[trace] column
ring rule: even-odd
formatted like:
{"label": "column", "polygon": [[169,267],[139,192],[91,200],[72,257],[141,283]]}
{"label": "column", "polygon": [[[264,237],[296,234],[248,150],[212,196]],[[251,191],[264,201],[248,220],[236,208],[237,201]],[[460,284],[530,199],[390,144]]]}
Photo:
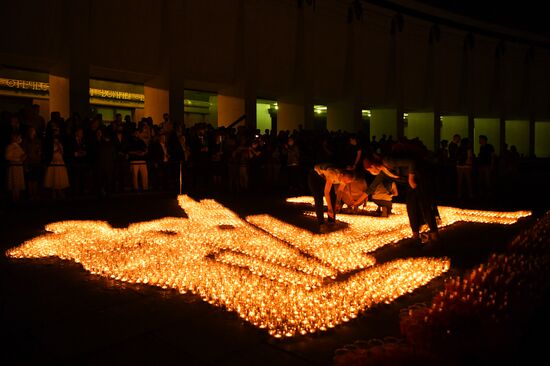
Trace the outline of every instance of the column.
{"label": "column", "polygon": [[165,5],[164,24],[163,30],[165,42],[165,48],[169,57],[168,63],[169,73],[169,80],[168,84],[169,92],[168,108],[164,111],[169,113],[170,119],[175,126],[184,124],[185,108],[184,102],[185,78],[185,62],[186,50],[182,43],[182,39],[184,39],[185,33],[186,1],[169,0]]}
{"label": "column", "polygon": [[257,101],[256,94],[250,90],[247,94],[244,99],[244,108],[245,120],[245,124],[249,129],[254,130],[257,128],[257,112],[256,105]]}
{"label": "column", "polygon": [[[240,118],[244,115],[246,111],[245,102],[244,98],[221,94],[218,97],[218,126],[229,126]],[[244,122],[238,124],[243,126]],[[255,110],[254,113],[255,116]]]}
{"label": "column", "polygon": [[69,2],[70,10],[69,24],[70,34],[69,38],[71,42],[70,51],[69,84],[69,99],[70,113],[78,113],[83,117],[88,117],[91,111],[90,106],[89,84],[90,74],[90,66],[89,62],[90,56],[90,33],[89,10],[91,6],[89,1],[84,0],[82,1],[73,1]]}
{"label": "column", "polygon": [[314,49],[313,45],[314,37],[314,3],[308,2],[303,2],[298,5],[298,14],[295,25],[295,39],[294,68],[292,72],[291,90],[277,101],[278,105],[277,127],[279,131],[287,130],[291,131],[295,129],[314,129],[314,122],[313,71],[313,53]]}
{"label": "column", "polygon": [[472,145],[472,147],[477,146],[477,136],[475,136],[475,114],[474,110],[475,100],[474,94],[476,81],[474,77],[473,67],[475,59],[473,50],[475,42],[472,33],[469,33],[464,40],[464,49],[466,61],[466,86],[467,84],[466,92],[468,124],[468,137]]}
{"label": "column", "polygon": [[62,118],[69,118],[70,114],[70,106],[69,79],[62,76],[58,76],[50,74],[49,77],[49,108],[50,112],[59,112]]}
{"label": "column", "polygon": [[499,148],[496,152],[501,155],[504,150],[504,147],[506,143],[506,118],[504,117],[500,117],[499,120],[499,129],[500,135]]}
{"label": "column", "polygon": [[256,129],[256,74],[257,62],[255,42],[254,26],[252,25],[257,14],[254,7],[254,3],[247,2],[244,0],[239,0],[238,5],[239,9],[238,14],[235,44],[236,55],[235,64],[235,83],[224,90],[218,98],[218,126],[230,125],[238,119],[244,116],[243,122],[246,127],[251,130]]}
{"label": "column", "polygon": [[[156,124],[160,123],[163,119],[163,114],[169,111],[169,91],[161,88],[145,85],[144,88],[144,97],[145,101],[144,106],[144,113],[145,117],[152,117],[154,123]],[[183,99],[181,100],[182,104],[183,104]]]}
{"label": "column", "polygon": [[434,108],[433,118],[434,128],[434,142],[433,151],[437,151],[439,147],[441,140],[441,129],[442,125],[441,120],[441,114],[439,110],[439,108]]}
{"label": "column", "polygon": [[496,61],[495,74],[495,84],[496,88],[495,93],[497,98],[497,104],[499,119],[499,125],[500,139],[498,147],[497,154],[502,154],[506,141],[506,121],[507,117],[506,98],[505,98],[507,86],[505,82],[504,72],[505,68],[504,68],[506,48],[504,41],[501,41],[497,46],[495,53]]}
{"label": "column", "polygon": [[[299,103],[295,103],[283,101],[278,100],[277,122],[279,131],[287,130],[291,131],[295,129],[299,129],[300,125],[304,126],[305,114],[305,109],[303,104]],[[309,105],[311,111],[313,111],[313,105]]]}
{"label": "column", "polygon": [[475,120],[474,113],[470,110],[468,114],[468,137],[470,140],[473,147],[476,143],[477,140],[475,135],[474,137],[475,129]]}
{"label": "column", "polygon": [[535,107],[533,95],[532,67],[534,58],[534,48],[530,47],[526,54],[525,61],[525,65],[524,82],[525,88],[524,93],[526,97],[524,105],[528,111],[529,115],[529,157],[535,157],[536,135],[536,126]]}
{"label": "column", "polygon": [[397,138],[404,137],[404,103],[403,80],[403,56],[400,37],[404,24],[404,20],[402,14],[396,14],[393,18],[391,24],[391,30],[393,54],[394,58],[393,63],[395,75],[394,74],[393,93],[393,98],[396,108],[397,113],[396,116],[396,130]]}
{"label": "column", "polygon": [[361,124],[361,110],[360,103],[351,97],[346,100],[328,104],[327,109],[327,127],[328,131],[341,129],[341,130],[349,132],[357,132]]}
{"label": "column", "polygon": [[348,25],[346,41],[346,58],[343,81],[343,96],[341,100],[327,105],[327,127],[328,131],[341,129],[348,132],[357,132],[362,128],[361,103],[361,69],[357,61],[361,56],[360,52],[355,45],[360,43],[360,25],[353,19],[353,23]]}
{"label": "column", "polygon": [[433,102],[434,144],[434,151],[438,150],[440,145],[442,124],[441,119],[441,94],[439,86],[440,85],[438,76],[441,74],[438,71],[439,64],[438,62],[439,48],[438,46],[440,34],[439,26],[433,25],[430,30],[429,43],[429,62],[428,66],[429,68],[431,63],[431,70],[428,69],[429,77],[428,83],[430,83],[429,87],[432,93],[431,98]]}
{"label": "column", "polygon": [[168,105],[165,111],[169,113],[170,119],[175,126],[181,125],[185,123],[184,118],[185,113],[184,108],[184,79],[181,71],[174,71],[172,68],[171,70],[169,86],[169,96]]}

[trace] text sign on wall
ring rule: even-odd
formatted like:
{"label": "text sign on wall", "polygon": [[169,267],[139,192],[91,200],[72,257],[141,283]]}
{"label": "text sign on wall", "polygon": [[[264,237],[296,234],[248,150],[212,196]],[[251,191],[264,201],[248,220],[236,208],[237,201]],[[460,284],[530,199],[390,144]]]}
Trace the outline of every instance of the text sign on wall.
{"label": "text sign on wall", "polygon": [[16,89],[30,90],[41,91],[45,91],[45,92],[49,91],[49,84],[44,82],[33,81],[25,80],[12,79],[0,78],[0,87],[4,87]]}
{"label": "text sign on wall", "polygon": [[[90,97],[105,99],[112,99],[122,101],[126,101],[144,103],[144,95],[142,94],[106,89],[90,88],[89,91]],[[49,83],[36,81],[14,79],[0,78],[0,88],[5,88],[19,90],[43,92],[48,93],[50,88]]]}

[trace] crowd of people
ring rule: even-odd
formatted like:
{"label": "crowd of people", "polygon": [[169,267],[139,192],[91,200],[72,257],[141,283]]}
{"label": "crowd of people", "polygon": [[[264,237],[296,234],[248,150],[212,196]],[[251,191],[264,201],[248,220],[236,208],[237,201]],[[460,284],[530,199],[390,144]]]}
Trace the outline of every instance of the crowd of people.
{"label": "crowd of people", "polygon": [[378,194],[382,213],[391,214],[391,199],[397,195],[406,196],[406,189],[396,189],[396,184],[406,187],[408,182],[397,179],[395,168],[411,167],[410,163],[391,161],[392,155],[421,161],[417,181],[429,178],[431,196],[464,200],[485,198],[494,194],[497,174],[518,177],[519,157],[511,147],[498,157],[486,136],[479,136],[480,152],[475,156],[472,142],[455,134],[450,143],[443,140],[438,151],[429,151],[418,138],[393,140],[392,136],[370,137],[363,132],[325,131],[297,129],[292,131],[261,131],[244,127],[215,127],[203,123],[188,127],[174,123],[166,113],[161,121],[154,121],[149,116],[136,123],[128,116],[116,115],[114,121],[105,122],[100,114],[88,119],[75,114],[65,120],[55,111],[47,123],[40,115],[39,106],[33,106],[17,113],[2,112],[0,116],[0,132],[3,157],[2,181],[5,201],[14,204],[24,201],[34,201],[91,195],[102,197],[123,192],[168,191],[204,194],[240,194],[281,192],[291,195],[311,194],[310,187],[316,184],[310,172],[318,164],[327,164],[354,172],[354,176],[364,180],[348,185],[348,197],[355,195],[354,200]]}

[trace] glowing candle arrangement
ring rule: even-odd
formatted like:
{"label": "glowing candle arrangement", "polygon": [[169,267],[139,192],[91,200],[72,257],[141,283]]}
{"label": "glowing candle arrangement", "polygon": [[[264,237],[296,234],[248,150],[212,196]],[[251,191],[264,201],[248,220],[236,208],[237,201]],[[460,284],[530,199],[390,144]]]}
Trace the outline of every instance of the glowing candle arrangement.
{"label": "glowing candle arrangement", "polygon": [[[364,216],[338,216],[348,223],[347,234],[316,235],[264,215],[247,217],[247,222],[212,199],[197,202],[186,196],[179,196],[179,203],[186,211],[188,218],[167,218],[131,225],[125,229],[116,229],[102,221],[67,221],[50,224],[45,227],[51,233],[30,240],[15,248],[8,250],[6,254],[13,258],[34,258],[52,256],[76,261],[92,273],[131,283],[143,283],[197,294],[210,303],[238,313],[242,318],[260,328],[266,328],[271,335],[278,337],[310,333],[331,328],[354,317],[374,304],[392,301],[396,298],[415,289],[448,270],[450,262],[445,259],[423,258],[403,259],[376,265],[374,258],[365,253],[405,236],[406,217],[397,214],[386,227],[381,219]],[[370,267],[339,281],[331,281],[340,273],[353,269]],[[469,214],[474,219],[494,220],[490,214]],[[509,222],[515,219],[513,215],[506,218]]]}
{"label": "glowing candle arrangement", "polygon": [[500,355],[503,345],[509,345],[511,340],[523,333],[530,317],[539,320],[531,314],[544,308],[545,300],[550,289],[550,275],[548,271],[550,264],[550,211],[531,227],[517,236],[508,247],[508,251],[502,254],[493,254],[486,263],[481,264],[463,276],[452,278],[446,282],[443,290],[435,296],[431,304],[402,310],[401,327],[402,333],[415,348],[439,352],[454,353],[461,356],[473,354],[496,352]]}
{"label": "glowing candle arrangement", "polygon": [[[321,235],[315,234],[276,219],[267,215],[250,216],[246,218],[250,223],[269,231],[276,237],[287,242],[309,254],[316,256],[324,262],[329,264],[342,272],[367,267],[373,265],[375,261],[373,257],[365,254],[373,251],[389,243],[396,242],[411,235],[406,215],[395,215],[388,219],[356,215],[342,215],[337,216],[338,220],[348,224],[340,230]],[[306,212],[306,215],[315,215],[310,212]]]}
{"label": "glowing candle arrangement", "polygon": [[[464,209],[444,206],[438,206],[439,211],[442,221],[441,226],[447,226],[459,221],[499,224],[512,224],[521,218],[531,215],[531,211],[502,212]],[[349,223],[354,222],[354,226],[359,225],[365,225],[364,229],[375,230],[382,232],[387,231],[384,229],[378,230],[382,224],[385,228],[398,226],[404,221],[408,224],[406,213],[406,204],[394,203],[392,210],[393,215],[387,218],[380,218],[370,216],[366,218],[361,215],[351,215],[341,214],[336,217],[341,221]],[[291,203],[300,204],[313,205],[313,197],[307,196],[287,198],[287,202]],[[373,211],[377,208],[376,204],[369,201],[366,208],[359,210],[359,213]],[[306,212],[306,214],[313,216],[313,212]]]}

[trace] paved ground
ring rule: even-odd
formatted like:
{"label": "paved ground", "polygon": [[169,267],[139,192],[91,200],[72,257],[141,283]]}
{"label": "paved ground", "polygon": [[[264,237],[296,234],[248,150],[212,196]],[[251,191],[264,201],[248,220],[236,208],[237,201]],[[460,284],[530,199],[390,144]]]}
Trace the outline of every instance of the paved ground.
{"label": "paved ground", "polygon": [[[78,264],[53,258],[34,260],[9,260],[3,254],[0,258],[1,281],[0,320],[1,343],[0,364],[121,364],[248,365],[330,365],[336,349],[357,340],[399,335],[399,310],[418,302],[428,302],[441,287],[444,278],[436,278],[426,286],[388,305],[381,305],[367,311],[361,317],[327,332],[284,340],[276,340],[232,314],[203,302],[198,297],[141,285],[131,285],[89,274]],[[44,224],[67,219],[103,219],[118,227],[124,227],[130,223],[168,216],[184,216],[173,194],[122,195],[108,200],[85,199],[25,206],[1,212],[0,248],[2,252],[44,232]],[[510,226],[464,223],[458,223],[442,232],[442,244],[428,254],[451,257],[451,270],[445,276],[459,274],[486,260],[491,253],[501,251],[510,240],[544,211],[545,202],[528,202],[535,210],[535,215]],[[297,211],[285,206],[282,197],[265,198],[249,197],[238,199],[222,199],[223,203],[242,215],[265,212],[310,229],[312,222],[297,215]],[[374,253],[379,262],[395,258],[427,255],[408,239]],[[509,201],[498,208],[530,208]]]}

